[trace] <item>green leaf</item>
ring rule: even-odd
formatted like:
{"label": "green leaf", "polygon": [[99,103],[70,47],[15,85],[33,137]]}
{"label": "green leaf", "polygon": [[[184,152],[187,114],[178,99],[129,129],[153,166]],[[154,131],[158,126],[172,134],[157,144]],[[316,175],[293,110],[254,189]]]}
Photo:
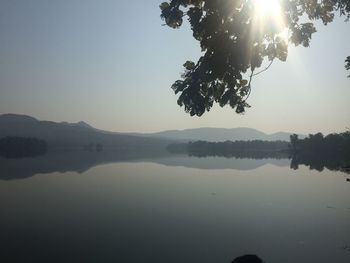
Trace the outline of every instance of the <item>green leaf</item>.
{"label": "green leaf", "polygon": [[164,2],[159,5],[161,6],[159,6],[162,11],[168,8],[170,8],[170,4],[166,2]]}

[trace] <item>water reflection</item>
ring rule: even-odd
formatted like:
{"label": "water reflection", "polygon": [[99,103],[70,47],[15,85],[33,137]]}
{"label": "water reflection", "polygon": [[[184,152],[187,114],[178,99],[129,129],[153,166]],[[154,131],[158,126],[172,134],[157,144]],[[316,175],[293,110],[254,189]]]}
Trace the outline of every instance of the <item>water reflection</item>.
{"label": "water reflection", "polygon": [[6,180],[26,178],[39,174],[47,174],[55,172],[73,172],[82,173],[96,166],[107,163],[130,162],[144,162],[155,163],[170,166],[178,166],[190,168],[205,169],[214,169],[254,170],[269,163],[276,166],[289,166],[293,169],[298,169],[300,165],[306,166],[313,170],[321,171],[325,168],[335,171],[341,171],[346,173],[350,173],[350,161],[339,157],[331,158],[323,158],[319,156],[307,156],[303,155],[290,157],[287,153],[255,152],[240,152],[226,156],[220,156],[175,154],[164,151],[117,151],[107,150],[99,152],[95,151],[52,151],[43,156],[28,158],[12,159],[0,158],[0,180]]}
{"label": "water reflection", "polygon": [[137,152],[133,151],[129,152],[107,151],[98,152],[80,151],[58,151],[51,152],[43,156],[32,158],[10,159],[0,158],[0,179],[7,180],[31,177],[37,174],[46,174],[56,172],[62,173],[71,171],[79,173],[83,173],[91,168],[101,164],[123,162],[147,162],[156,163],[168,166],[179,166],[191,168],[208,169],[224,169],[247,170],[252,170],[269,163],[279,166],[289,166],[289,159],[272,159],[262,158],[258,159],[236,158],[214,157],[199,158],[194,156],[190,157],[186,155],[176,155],[165,152]]}
{"label": "water reflection", "polygon": [[[350,187],[342,178],[327,170],[320,173],[302,167],[296,172],[289,168],[290,159],[247,159],[216,157],[199,158],[195,157],[157,154],[125,154],[109,153],[104,150],[103,154],[84,152],[52,153],[40,158],[9,160],[12,169],[25,172],[30,168],[30,174],[36,173],[41,166],[41,172],[74,170],[83,173],[79,175],[75,173],[40,175],[24,180],[0,181],[0,245],[2,249],[1,262],[123,262],[220,263],[239,262],[241,255],[255,253],[267,263],[349,262],[350,255],[347,249],[350,245],[349,220],[350,216],[349,201]],[[228,169],[206,169],[214,165]],[[37,168],[31,168],[34,161]],[[202,167],[198,170],[188,167]],[[260,169],[249,170],[252,166]],[[110,162],[114,164],[97,165]],[[276,165],[262,165],[268,163]]]}
{"label": "water reflection", "polygon": [[312,170],[314,169],[321,172],[322,171],[326,168],[329,170],[334,171],[339,171],[350,174],[350,157],[346,156],[340,156],[332,155],[334,156],[326,155],[327,156],[320,154],[316,155],[306,154],[300,154],[292,156],[290,167],[293,169],[298,169],[300,165],[304,165],[308,167]]}

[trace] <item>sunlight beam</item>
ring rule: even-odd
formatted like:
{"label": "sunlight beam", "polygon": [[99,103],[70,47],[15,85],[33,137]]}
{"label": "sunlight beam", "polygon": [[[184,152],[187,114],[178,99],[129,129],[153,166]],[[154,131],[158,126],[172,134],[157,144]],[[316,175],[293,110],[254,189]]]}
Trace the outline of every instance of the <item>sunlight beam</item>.
{"label": "sunlight beam", "polygon": [[[256,20],[260,26],[264,26],[266,24],[271,23],[276,27],[282,32],[285,28],[285,23],[284,23],[282,7],[281,8],[280,0],[252,0],[254,7],[254,15],[256,19]],[[281,35],[286,37],[287,41],[287,37],[285,33]]]}

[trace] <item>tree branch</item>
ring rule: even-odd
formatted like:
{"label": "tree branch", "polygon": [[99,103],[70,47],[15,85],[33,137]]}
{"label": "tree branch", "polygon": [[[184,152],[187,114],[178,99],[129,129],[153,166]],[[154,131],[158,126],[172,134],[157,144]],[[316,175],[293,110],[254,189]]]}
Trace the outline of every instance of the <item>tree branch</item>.
{"label": "tree branch", "polygon": [[249,90],[248,91],[247,97],[244,100],[245,103],[249,97],[251,93],[251,85],[252,79],[253,77],[262,73],[269,69],[269,68],[272,64],[274,60],[274,57],[266,68],[254,74],[254,70],[252,70],[249,78],[248,86],[247,86]]}
{"label": "tree branch", "polygon": [[248,91],[248,92],[247,96],[244,100],[245,103],[249,97],[251,93],[251,84],[252,78],[254,75],[254,68],[251,72],[249,79],[249,81],[248,86],[247,86],[249,90]]}
{"label": "tree branch", "polygon": [[274,57],[266,68],[252,75],[253,76],[255,76],[259,74],[264,72],[269,69],[269,68],[272,64],[274,60]]}

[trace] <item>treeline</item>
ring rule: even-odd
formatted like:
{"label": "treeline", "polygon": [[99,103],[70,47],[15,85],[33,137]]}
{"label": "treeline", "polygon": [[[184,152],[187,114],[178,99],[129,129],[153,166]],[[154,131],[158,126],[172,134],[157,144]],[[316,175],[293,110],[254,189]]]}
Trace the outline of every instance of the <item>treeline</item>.
{"label": "treeline", "polygon": [[339,133],[340,134],[334,133],[325,136],[321,133],[311,134],[307,137],[303,139],[299,139],[298,135],[294,134],[290,136],[290,145],[289,147],[293,154],[306,154],[329,155],[350,155],[350,131]]}
{"label": "treeline", "polygon": [[350,131],[341,133],[333,133],[325,136],[321,133],[311,134],[304,139],[299,139],[296,134],[290,135],[290,143],[289,147],[291,152],[292,157],[291,168],[296,169],[302,164],[310,167],[310,169],[315,169],[321,171],[325,167],[331,170],[350,171]]}
{"label": "treeline", "polygon": [[282,141],[271,141],[253,140],[251,141],[234,141],[216,142],[198,141],[186,143],[182,143],[174,144],[169,145],[167,149],[173,153],[186,153],[190,155],[202,157],[209,156],[223,156],[227,157],[248,158],[253,158],[257,159],[266,158],[279,158],[286,157],[281,153],[288,150],[288,142]]}
{"label": "treeline", "polygon": [[45,154],[47,151],[47,143],[43,140],[38,139],[34,138],[16,137],[5,137],[0,139],[0,156],[8,158],[16,158],[36,156]]}

